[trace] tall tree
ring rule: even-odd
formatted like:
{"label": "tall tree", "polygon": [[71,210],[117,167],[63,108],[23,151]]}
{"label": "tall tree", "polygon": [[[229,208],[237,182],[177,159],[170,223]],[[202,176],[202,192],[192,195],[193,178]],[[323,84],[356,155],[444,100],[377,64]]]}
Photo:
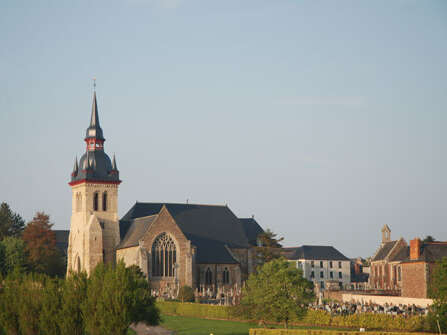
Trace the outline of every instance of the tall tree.
{"label": "tall tree", "polygon": [[98,264],[88,280],[87,291],[87,298],[85,302],[82,306],[82,313],[84,317],[85,328],[90,335],[125,335],[131,323],[144,322],[147,324],[158,324],[159,320],[159,312],[155,305],[155,300],[151,295],[149,282],[141,275],[141,271],[137,271],[133,268],[126,268],[124,262],[120,261],[116,266],[109,264],[105,265],[102,263]]}
{"label": "tall tree", "polygon": [[277,238],[277,234],[273,233],[269,228],[266,231],[258,235],[258,246],[256,247],[257,263],[261,265],[272,260],[280,257],[280,248],[283,246],[279,243],[285,238]]}
{"label": "tall tree", "polygon": [[32,269],[38,272],[42,272],[47,273],[51,272],[51,266],[54,262],[54,258],[58,256],[58,251],[56,248],[56,240],[55,233],[50,229],[54,225],[50,223],[49,216],[42,212],[37,212],[37,213],[31,222],[30,221],[24,230],[22,238],[25,241],[26,249],[28,255],[29,263]]}
{"label": "tall tree", "polygon": [[0,205],[0,241],[7,237],[19,237],[22,232],[24,228],[25,222],[19,214],[12,212],[8,204],[3,201]]}
{"label": "tall tree", "polygon": [[442,259],[437,261],[432,273],[430,285],[429,289],[429,293],[434,302],[432,306],[432,311],[429,316],[429,320],[431,321],[432,325],[432,330],[442,332],[437,328],[441,328],[444,333],[447,329],[447,257],[443,257]]}
{"label": "tall tree", "polygon": [[303,278],[302,271],[291,266],[288,261],[283,258],[279,258],[266,263],[258,269],[257,273],[251,274],[243,290],[243,295],[241,303],[245,308],[243,309],[251,311],[251,317],[260,320],[269,320],[283,323],[286,329],[291,319],[298,319],[304,315],[306,311],[306,306],[313,298],[313,286],[311,282]]}
{"label": "tall tree", "polygon": [[26,268],[27,262],[25,248],[25,244],[23,240],[19,238],[11,237],[7,237],[0,242],[0,273],[6,275],[14,271],[23,272]]}

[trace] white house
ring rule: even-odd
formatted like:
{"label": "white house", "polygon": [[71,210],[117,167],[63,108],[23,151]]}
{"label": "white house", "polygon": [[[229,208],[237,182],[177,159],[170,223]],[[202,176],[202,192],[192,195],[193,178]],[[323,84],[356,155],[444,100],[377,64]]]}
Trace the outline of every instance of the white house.
{"label": "white house", "polygon": [[295,263],[297,268],[302,270],[305,278],[311,281],[322,290],[326,289],[331,284],[337,284],[342,289],[350,287],[351,275],[350,260],[333,247],[331,246],[314,246],[304,245],[300,247],[283,248],[282,254],[291,262]]}

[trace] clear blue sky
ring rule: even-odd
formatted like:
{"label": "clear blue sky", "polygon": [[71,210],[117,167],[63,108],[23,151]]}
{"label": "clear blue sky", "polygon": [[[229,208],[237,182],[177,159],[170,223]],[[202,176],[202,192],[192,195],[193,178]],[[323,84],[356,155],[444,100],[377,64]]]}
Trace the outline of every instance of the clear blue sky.
{"label": "clear blue sky", "polygon": [[381,226],[389,224],[393,238],[432,235],[439,240],[447,240],[447,158],[447,1],[394,0],[370,1],[229,0],[221,1],[167,0],[49,1],[2,0],[0,5],[0,135],[2,146],[0,177],[0,201],[5,201],[28,221],[38,209],[48,212],[57,229],[68,229],[71,215],[71,193],[68,183],[75,155],[81,156],[85,149],[83,139],[89,120],[92,95],[92,78],[97,77],[97,90],[101,124],[106,138],[105,149],[111,155],[115,153],[123,182],[120,187],[120,217],[137,201],[212,203],[227,204],[240,217],[255,216],[259,223],[285,237],[285,246],[308,244],[332,245],[348,256],[371,256],[379,246]]}

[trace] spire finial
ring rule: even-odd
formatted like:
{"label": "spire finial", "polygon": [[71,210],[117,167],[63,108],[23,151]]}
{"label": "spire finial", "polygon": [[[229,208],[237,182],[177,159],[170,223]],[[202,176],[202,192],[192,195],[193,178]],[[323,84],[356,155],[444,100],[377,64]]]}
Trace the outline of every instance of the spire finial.
{"label": "spire finial", "polygon": [[93,80],[93,84],[94,92],[96,92],[96,77],[94,77]]}

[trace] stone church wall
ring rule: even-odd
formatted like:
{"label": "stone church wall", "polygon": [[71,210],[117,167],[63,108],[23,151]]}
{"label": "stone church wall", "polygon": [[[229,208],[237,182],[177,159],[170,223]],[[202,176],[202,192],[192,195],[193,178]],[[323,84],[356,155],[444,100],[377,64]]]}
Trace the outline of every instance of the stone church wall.
{"label": "stone church wall", "polygon": [[[189,240],[188,241],[174,220],[165,207],[163,207],[158,216],[143,237],[141,245],[147,250],[147,256],[148,268],[152,270],[152,245],[154,241],[160,234],[165,233],[169,234],[174,240],[176,247],[176,263],[178,264],[177,273],[178,284],[181,286],[186,285],[193,287],[193,276],[192,274],[193,258],[194,251]],[[149,277],[151,284],[154,288],[162,288],[163,286],[175,284],[175,277],[153,277],[151,272],[149,273]]]}

